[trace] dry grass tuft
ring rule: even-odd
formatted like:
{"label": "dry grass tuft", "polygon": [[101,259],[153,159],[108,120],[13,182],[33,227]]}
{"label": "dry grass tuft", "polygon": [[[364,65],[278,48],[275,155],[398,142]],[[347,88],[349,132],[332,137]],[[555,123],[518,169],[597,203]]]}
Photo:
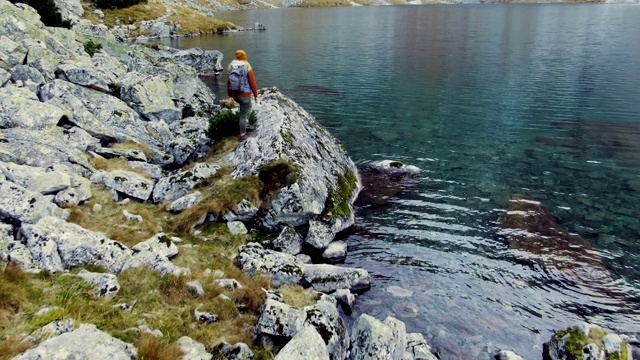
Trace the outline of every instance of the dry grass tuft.
{"label": "dry grass tuft", "polygon": [[17,265],[12,264],[8,264],[4,270],[0,274],[0,312],[14,312],[20,309],[27,299],[27,295],[26,291],[23,287],[22,284],[25,278],[25,275]]}
{"label": "dry grass tuft", "polygon": [[8,339],[3,339],[3,341],[0,345],[0,360],[7,360],[12,358],[25,351],[34,345],[33,343],[29,342],[22,342],[22,338],[16,336]]}
{"label": "dry grass tuft", "polygon": [[177,215],[173,218],[169,227],[172,231],[179,232],[188,232],[197,222],[203,216],[210,213],[219,216],[224,214],[232,210],[244,199],[249,200],[253,205],[261,206],[260,193],[264,185],[262,181],[255,176],[247,177],[236,179],[231,179],[229,168],[223,168],[214,177],[203,183],[199,189],[204,195],[203,201],[199,204]]}
{"label": "dry grass tuft", "polygon": [[116,24],[116,19],[119,19],[121,24],[126,25],[138,23],[147,20],[154,20],[165,15],[167,11],[166,7],[162,4],[161,0],[149,0],[147,3],[139,4],[129,7],[121,9],[102,9],[105,16],[102,20],[95,14],[93,12],[96,8],[93,2],[83,2],[83,6],[85,10],[84,17],[95,24],[102,23],[111,28]]}
{"label": "dry grass tuft", "polygon": [[138,351],[137,359],[152,360],[173,360],[182,358],[183,354],[179,346],[175,343],[171,344],[161,338],[157,338],[150,334],[142,333],[139,338],[136,344]]}
{"label": "dry grass tuft", "polygon": [[187,35],[194,34],[203,34],[218,33],[230,29],[236,28],[236,26],[225,21],[207,16],[193,9],[180,7],[174,7],[171,15],[168,20],[181,25],[181,28],[178,33]]}
{"label": "dry grass tuft", "polygon": [[[128,246],[131,246],[148,239],[159,232],[163,232],[163,226],[169,214],[157,206],[151,204],[141,203],[133,200],[126,205],[119,205],[112,199],[108,191],[101,185],[93,184],[91,188],[93,196],[85,204],[71,208],[72,213],[69,221],[77,224],[85,228],[90,230],[104,233],[110,238],[121,242]],[[133,221],[126,222],[123,213],[123,209],[131,213],[141,215],[144,221],[140,223]],[[102,210],[96,213],[92,211],[94,204],[101,204]]]}
{"label": "dry grass tuft", "polygon": [[110,167],[110,162],[106,159],[102,157],[101,157],[90,158],[89,162],[95,169],[100,170],[108,170]]}
{"label": "dry grass tuft", "polygon": [[294,307],[300,308],[311,305],[315,304],[319,298],[319,294],[313,290],[305,289],[298,285],[289,285],[281,287],[277,291],[284,297],[285,303]]}
{"label": "dry grass tuft", "polygon": [[135,150],[140,151],[144,154],[147,159],[153,158],[153,153],[150,147],[146,144],[139,143],[132,140],[130,140],[123,143],[117,143],[113,144],[112,148],[116,149],[125,150]]}

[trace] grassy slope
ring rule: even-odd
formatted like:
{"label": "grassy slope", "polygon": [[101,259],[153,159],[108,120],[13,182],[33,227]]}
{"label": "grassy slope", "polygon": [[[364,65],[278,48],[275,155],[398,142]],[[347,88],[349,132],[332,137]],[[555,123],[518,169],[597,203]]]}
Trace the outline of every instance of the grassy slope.
{"label": "grassy slope", "polygon": [[[129,269],[118,276],[121,289],[113,300],[94,300],[91,288],[79,278],[45,272],[38,275],[24,273],[15,267],[0,263],[0,360],[11,358],[34,344],[21,344],[22,338],[50,321],[71,318],[76,323],[93,323],[100,329],[137,346],[140,359],[175,359],[180,352],[174,342],[182,336],[189,336],[211,349],[222,340],[230,343],[245,342],[251,346],[253,328],[257,318],[257,312],[266,296],[262,288],[269,288],[269,280],[259,276],[249,277],[233,264],[239,246],[260,236],[256,234],[234,236],[229,233],[225,224],[209,223],[199,228],[203,232],[197,238],[188,232],[196,218],[207,212],[223,213],[247,196],[258,205],[260,201],[259,194],[264,186],[257,178],[230,180],[229,171],[224,169],[199,187],[205,199],[202,206],[185,213],[176,215],[165,211],[166,206],[140,203],[134,200],[122,206],[111,199],[107,190],[96,185],[92,187],[93,197],[83,205],[72,208],[71,221],[91,230],[103,232],[112,238],[131,246],[161,232],[182,238],[179,254],[172,262],[178,266],[187,267],[193,272],[190,276],[177,278],[172,276],[161,277],[153,271],[146,269]],[[287,302],[294,306],[304,306],[314,303],[315,293],[296,286],[289,286],[280,290]],[[231,137],[218,142],[206,160],[214,162],[237,146],[237,138]],[[232,291],[213,286],[216,270],[223,272],[225,278],[234,278],[245,286]],[[193,314],[195,309],[212,312],[220,316],[220,322],[209,325],[199,324]],[[163,338],[156,338],[130,330],[142,323],[163,332]],[[186,292],[186,282],[200,280],[206,292],[199,297]],[[112,159],[100,163],[104,169],[129,169],[123,160]],[[269,348],[254,348],[258,359],[268,359],[274,357],[274,350]],[[143,216],[144,222],[125,221],[122,210]],[[136,304],[129,313],[113,307],[116,303]],[[54,305],[55,310],[43,315],[36,315],[38,309]],[[231,302],[218,298],[221,293],[231,298]],[[98,213],[93,211],[95,203],[103,207]],[[89,271],[102,271],[90,266]],[[72,269],[73,274],[81,269]],[[242,311],[237,309],[242,304]]]}

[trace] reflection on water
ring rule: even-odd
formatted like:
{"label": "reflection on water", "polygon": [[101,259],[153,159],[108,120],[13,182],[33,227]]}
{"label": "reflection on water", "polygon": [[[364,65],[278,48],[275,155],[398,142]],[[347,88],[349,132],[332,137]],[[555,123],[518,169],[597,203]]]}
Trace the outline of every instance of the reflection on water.
{"label": "reflection on water", "polygon": [[[222,13],[218,17],[243,25],[263,22],[269,31],[168,41],[174,46],[218,49],[230,58],[237,47],[246,49],[261,86],[277,86],[303,106],[344,143],[355,160],[364,167],[369,161],[391,158],[423,168],[420,179],[409,187],[386,184],[382,197],[366,199],[357,206],[357,226],[349,239],[348,265],[367,268],[374,276],[373,289],[359,297],[353,320],[363,311],[380,318],[393,314],[406,322],[408,330],[422,332],[445,359],[487,359],[498,349],[511,349],[528,359],[540,358],[541,346],[555,330],[585,319],[619,331],[640,332],[640,141],[640,41],[640,7],[632,5],[498,5],[494,6],[433,6],[330,9],[292,9]],[[504,222],[507,211],[532,211],[542,227],[523,228],[518,222]],[[522,193],[542,207],[514,209],[509,200]],[[208,82],[219,96],[224,96],[224,78]]]}

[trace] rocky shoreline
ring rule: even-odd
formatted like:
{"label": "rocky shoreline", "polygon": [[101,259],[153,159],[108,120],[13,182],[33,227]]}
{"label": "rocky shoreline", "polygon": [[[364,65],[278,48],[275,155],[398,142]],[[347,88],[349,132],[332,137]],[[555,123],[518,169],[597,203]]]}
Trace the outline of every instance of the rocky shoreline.
{"label": "rocky shoreline", "polygon": [[[342,316],[350,316],[358,296],[372,285],[367,270],[340,266],[347,254],[347,244],[335,236],[355,224],[353,205],[363,187],[359,171],[340,143],[307,112],[275,88],[260,89],[261,101],[255,107],[257,126],[248,141],[239,144],[234,136],[214,143],[207,135],[209,119],[222,110],[198,75],[220,71],[220,52],[123,45],[103,27],[81,22],[71,30],[44,27],[34,9],[0,0],[0,295],[0,358],[29,359],[55,358],[156,359],[252,359],[438,359],[420,333],[408,333],[403,322],[390,316],[381,321],[363,313],[349,330]],[[595,357],[637,358],[637,340],[585,326],[555,334],[547,350],[551,359],[574,359],[573,348],[588,348]],[[374,165],[375,171],[396,176],[410,176],[420,169],[387,160]],[[90,40],[103,48],[91,55],[85,49]],[[519,359],[507,350],[495,356],[501,359]]]}

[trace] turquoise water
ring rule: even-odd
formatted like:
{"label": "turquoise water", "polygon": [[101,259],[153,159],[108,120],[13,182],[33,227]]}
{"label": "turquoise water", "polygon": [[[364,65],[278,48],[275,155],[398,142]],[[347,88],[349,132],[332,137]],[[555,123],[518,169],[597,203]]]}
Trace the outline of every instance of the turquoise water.
{"label": "turquoise water", "polygon": [[[394,315],[405,321],[409,330],[423,332],[444,359],[488,359],[497,348],[512,349],[528,359],[540,358],[541,346],[554,330],[584,319],[618,331],[640,332],[640,70],[640,5],[453,5],[324,9],[290,9],[220,13],[218,17],[248,28],[259,20],[269,31],[167,40],[172,46],[221,50],[229,61],[237,47],[246,49],[261,86],[276,86],[299,103],[342,141],[358,164],[391,157],[424,169],[418,183],[404,189],[383,206],[361,205],[357,210],[357,228],[350,237],[347,264],[366,268],[375,276],[372,290],[360,296],[354,318],[363,311],[379,317]],[[569,256],[553,257],[554,241],[514,248],[496,223],[513,194],[526,194],[541,202],[564,231],[579,235],[584,241],[574,245],[598,261]],[[225,96],[218,82],[209,79],[209,84],[219,95]],[[579,277],[569,272],[569,268],[583,271]],[[393,285],[411,292],[395,293]]]}

